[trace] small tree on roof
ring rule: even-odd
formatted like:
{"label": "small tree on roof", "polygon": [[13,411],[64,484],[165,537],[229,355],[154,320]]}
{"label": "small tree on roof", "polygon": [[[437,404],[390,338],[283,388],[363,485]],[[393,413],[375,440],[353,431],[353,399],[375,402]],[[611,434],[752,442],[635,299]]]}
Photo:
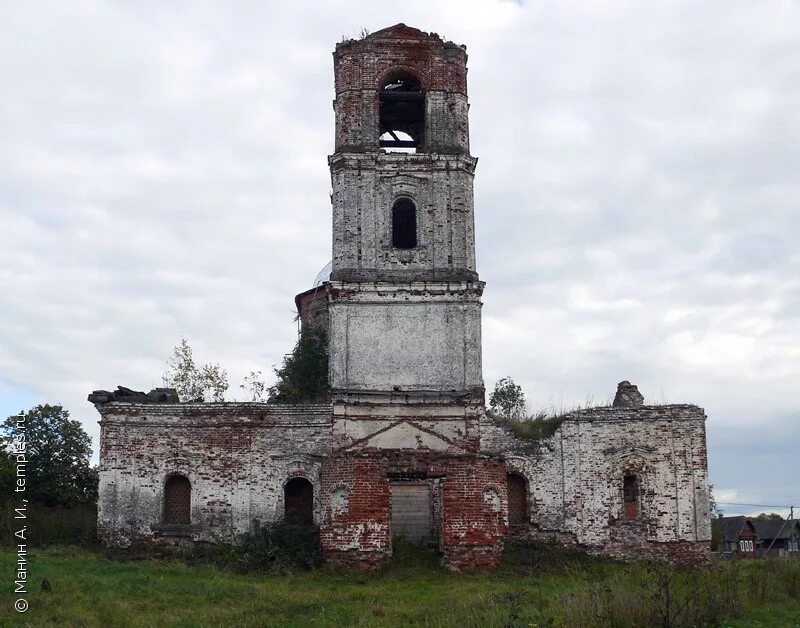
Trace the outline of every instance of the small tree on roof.
{"label": "small tree on roof", "polygon": [[504,377],[497,382],[489,398],[490,411],[495,414],[506,419],[521,420],[526,418],[527,414],[527,406],[524,393],[521,387],[517,384],[509,377]]}
{"label": "small tree on roof", "polygon": [[163,377],[164,385],[175,389],[181,401],[207,401],[220,402],[224,400],[224,395],[229,386],[226,371],[218,364],[207,363],[198,367],[194,362],[193,351],[186,338],[182,337],[179,342],[174,348],[172,357],[167,362],[167,370]]}

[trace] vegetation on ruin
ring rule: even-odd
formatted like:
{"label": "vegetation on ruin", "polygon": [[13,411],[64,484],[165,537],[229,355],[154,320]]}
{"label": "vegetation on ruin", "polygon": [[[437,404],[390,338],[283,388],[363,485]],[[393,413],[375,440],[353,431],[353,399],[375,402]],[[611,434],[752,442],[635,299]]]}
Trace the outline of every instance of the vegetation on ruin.
{"label": "vegetation on ruin", "polygon": [[551,437],[563,422],[565,412],[559,412],[551,414],[544,410],[528,414],[526,398],[522,387],[514,382],[511,377],[504,377],[497,381],[494,388],[489,397],[489,405],[487,412],[496,422],[512,431],[516,436],[528,440],[541,440]]}
{"label": "vegetation on ruin", "polygon": [[198,401],[205,401],[222,402],[229,386],[227,372],[217,363],[208,363],[199,366],[195,364],[192,348],[186,338],[181,338],[179,342],[173,349],[173,354],[167,363],[167,370],[162,377],[164,386],[175,389],[181,402]]}
{"label": "vegetation on ruin", "polygon": [[280,367],[274,369],[278,381],[269,389],[271,403],[314,403],[327,401],[329,395],[327,339],[323,330],[309,328],[302,333],[291,353],[285,357]]}
{"label": "vegetation on ruin", "polygon": [[489,410],[493,415],[507,419],[519,421],[524,420],[527,416],[527,405],[524,392],[520,386],[514,382],[511,377],[504,377],[497,381],[494,388],[489,397]]}
{"label": "vegetation on ruin", "polygon": [[486,412],[497,423],[508,429],[518,437],[526,440],[537,441],[549,438],[554,435],[569,414],[575,411],[598,407],[605,407],[611,405],[609,401],[597,404],[591,395],[587,396],[583,404],[577,404],[573,406],[555,406],[529,413],[525,394],[522,388],[509,377],[504,377],[497,381],[494,388],[489,397],[489,405]]}
{"label": "vegetation on ruin", "polygon": [[518,437],[528,440],[542,440],[552,437],[564,421],[564,415],[551,417],[540,414],[534,416],[521,419],[512,419],[505,417],[495,417],[496,421],[509,429]]}
{"label": "vegetation on ruin", "polygon": [[[5,607],[0,613],[0,625],[165,626],[237,625],[242,626],[400,626],[419,625],[442,626],[760,626],[795,625],[800,619],[800,570],[796,561],[775,559],[717,563],[707,571],[687,571],[643,564],[625,564],[544,547],[510,546],[501,569],[494,574],[460,575],[441,571],[434,553],[399,544],[392,565],[381,573],[356,573],[323,568],[272,575],[235,573],[212,564],[191,564],[173,559],[114,560],[99,552],[64,546],[30,552],[29,611],[22,616]],[[6,573],[11,573],[16,554],[4,549],[0,554]]]}

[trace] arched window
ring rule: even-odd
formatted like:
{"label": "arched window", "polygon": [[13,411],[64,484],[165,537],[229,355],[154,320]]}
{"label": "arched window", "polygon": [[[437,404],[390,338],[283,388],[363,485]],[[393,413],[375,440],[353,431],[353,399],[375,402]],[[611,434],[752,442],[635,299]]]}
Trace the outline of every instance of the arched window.
{"label": "arched window", "polygon": [[411,249],[417,247],[417,229],[416,208],[413,202],[405,198],[401,198],[396,201],[392,208],[392,244],[395,248],[406,249]]}
{"label": "arched window", "polygon": [[296,477],[289,480],[284,487],[285,520],[289,523],[301,525],[309,525],[313,524],[313,486],[308,479],[301,477]]}
{"label": "arched window", "polygon": [[515,473],[508,473],[507,477],[508,507],[509,525],[517,525],[529,522],[528,505],[527,484],[524,477]]}
{"label": "arched window", "polygon": [[625,514],[625,518],[629,520],[637,519],[639,515],[639,479],[637,475],[633,474],[626,474],[623,479],[623,495]]}
{"label": "arched window", "polygon": [[425,115],[425,96],[419,80],[410,73],[397,73],[392,75],[385,81],[380,93],[379,128],[380,139],[379,144],[382,148],[393,151],[414,153],[422,144]]}
{"label": "arched window", "polygon": [[165,524],[183,525],[191,523],[191,488],[190,481],[184,475],[173,475],[168,478],[165,484],[164,491],[164,509],[163,520]]}

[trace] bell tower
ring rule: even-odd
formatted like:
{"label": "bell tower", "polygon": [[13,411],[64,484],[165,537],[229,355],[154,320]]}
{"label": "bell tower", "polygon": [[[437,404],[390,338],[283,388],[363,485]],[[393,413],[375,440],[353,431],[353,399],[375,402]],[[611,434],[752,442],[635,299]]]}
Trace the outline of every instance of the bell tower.
{"label": "bell tower", "polygon": [[435,448],[477,449],[477,418],[483,410],[480,309],[483,286],[476,271],[473,202],[473,179],[477,159],[469,155],[466,49],[436,36],[399,24],[362,38],[338,44],[334,53],[336,141],[334,154],[329,157],[332,184],[333,256],[329,297],[330,333],[330,381],[333,395],[337,445],[390,446],[389,435],[370,444],[369,434],[382,429],[380,424],[408,418],[424,430],[431,429],[445,440],[418,436],[397,439],[401,449],[421,440]]}
{"label": "bell tower", "polygon": [[332,454],[321,468],[322,520],[319,537],[329,562],[381,566],[392,553],[392,539],[400,536],[413,543],[438,544],[445,567],[458,570],[490,569],[497,565],[507,524],[506,466],[499,458],[480,451],[480,420],[485,411],[481,361],[481,298],[483,287],[476,272],[473,203],[473,178],[477,160],[469,154],[466,48],[399,23],[363,38],[340,43],[334,51],[336,140],[334,154],[329,157],[332,185],[333,257],[330,281],[323,284],[326,297],[332,413]]}

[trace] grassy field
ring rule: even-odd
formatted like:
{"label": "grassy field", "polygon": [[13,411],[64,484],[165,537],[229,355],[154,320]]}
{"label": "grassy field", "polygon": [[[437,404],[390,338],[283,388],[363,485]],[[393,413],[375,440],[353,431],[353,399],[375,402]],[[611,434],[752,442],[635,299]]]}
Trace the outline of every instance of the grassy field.
{"label": "grassy field", "polygon": [[141,626],[346,626],[647,626],[651,625],[800,626],[800,563],[786,561],[725,563],[700,573],[636,565],[629,565],[543,548],[521,547],[509,552],[502,568],[495,574],[463,576],[440,571],[434,555],[410,548],[400,548],[391,567],[379,574],[350,573],[326,569],[276,575],[234,573],[211,564],[187,564],[177,560],[155,559],[121,560],[108,558],[102,551],[66,547],[35,550],[30,554],[29,609],[24,615],[14,612],[10,593],[15,554],[0,549],[2,571],[7,580],[0,610],[0,625]]}

